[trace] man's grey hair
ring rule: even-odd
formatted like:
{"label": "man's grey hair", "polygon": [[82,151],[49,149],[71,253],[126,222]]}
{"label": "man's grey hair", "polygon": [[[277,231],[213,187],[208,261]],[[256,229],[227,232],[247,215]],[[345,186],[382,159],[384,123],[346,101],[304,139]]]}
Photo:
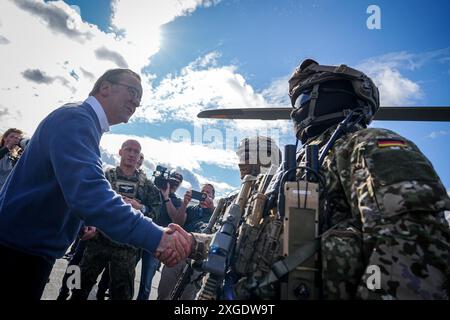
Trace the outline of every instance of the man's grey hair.
{"label": "man's grey hair", "polygon": [[96,94],[100,91],[101,86],[105,81],[109,81],[113,83],[118,82],[121,80],[122,75],[127,74],[129,74],[135,77],[140,81],[142,81],[141,80],[140,76],[136,73],[129,69],[124,69],[118,68],[120,69],[112,69],[107,71],[99,78],[98,79],[94,85],[94,86],[89,95],[92,96]]}

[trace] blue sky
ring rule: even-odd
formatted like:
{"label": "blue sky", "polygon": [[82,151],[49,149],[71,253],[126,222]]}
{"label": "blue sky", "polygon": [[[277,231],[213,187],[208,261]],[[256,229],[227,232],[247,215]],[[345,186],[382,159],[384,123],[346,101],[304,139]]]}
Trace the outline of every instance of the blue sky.
{"label": "blue sky", "polygon": [[[115,159],[120,142],[130,136],[137,136],[144,148],[148,171],[160,162],[183,171],[189,177],[187,187],[207,181],[217,184],[222,195],[239,186],[239,179],[233,147],[224,150],[225,142],[214,146],[198,134],[218,135],[225,139],[265,132],[269,128],[276,131],[281,145],[294,142],[290,122],[232,121],[201,120],[196,118],[197,111],[213,108],[287,106],[287,78],[303,58],[311,57],[323,64],[346,64],[359,68],[371,76],[380,88],[382,105],[450,105],[450,58],[449,23],[450,1],[401,1],[249,0],[243,1],[221,0],[167,0],[163,1],[127,0],[65,1],[17,0],[0,3],[0,59],[8,62],[4,74],[12,75],[0,82],[0,125],[2,130],[10,126],[23,127],[30,135],[41,119],[60,104],[73,100],[83,100],[92,85],[92,81],[106,69],[124,65],[141,72],[145,84],[144,105],[128,124],[116,126],[101,140],[106,159]],[[414,141],[429,158],[443,181],[446,189],[450,191],[450,171],[447,164],[450,153],[450,123],[375,122],[372,126],[389,128]],[[370,15],[366,11],[369,5],[377,5],[381,11],[381,30],[370,30],[365,23]],[[196,137],[191,143],[176,143],[173,137],[182,131]],[[25,77],[25,70],[39,70],[41,77]],[[73,10],[69,5],[76,5],[80,11]]]}

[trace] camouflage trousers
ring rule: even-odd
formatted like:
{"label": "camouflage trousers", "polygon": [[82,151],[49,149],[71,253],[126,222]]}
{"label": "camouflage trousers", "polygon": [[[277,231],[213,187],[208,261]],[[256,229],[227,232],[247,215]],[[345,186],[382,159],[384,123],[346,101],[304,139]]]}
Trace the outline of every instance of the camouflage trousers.
{"label": "camouflage trousers", "polygon": [[138,250],[130,247],[120,247],[111,243],[110,240],[100,237],[96,237],[86,242],[86,248],[80,265],[81,275],[81,288],[73,290],[71,300],[86,300],[92,288],[97,281],[97,279],[104,269],[109,265],[110,279],[110,283],[109,287],[111,300],[129,300],[133,299],[134,291],[134,287],[135,269],[138,257]]}
{"label": "camouflage trousers", "polygon": [[365,227],[363,231],[343,223],[325,233],[322,238],[322,285],[325,299],[412,299],[416,300],[429,299],[448,299],[450,232],[447,223],[430,214],[415,214],[409,213],[403,215],[382,220]]}

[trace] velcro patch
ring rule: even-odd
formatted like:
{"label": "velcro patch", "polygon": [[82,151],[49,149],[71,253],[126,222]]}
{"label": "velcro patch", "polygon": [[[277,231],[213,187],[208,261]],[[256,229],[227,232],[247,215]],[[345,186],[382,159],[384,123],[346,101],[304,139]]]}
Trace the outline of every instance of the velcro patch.
{"label": "velcro patch", "polygon": [[405,141],[397,139],[379,139],[377,142],[377,144],[379,148],[388,147],[406,147],[407,145]]}
{"label": "velcro patch", "polygon": [[121,184],[120,186],[119,184],[118,191],[120,193],[134,193],[134,185],[129,185]]}

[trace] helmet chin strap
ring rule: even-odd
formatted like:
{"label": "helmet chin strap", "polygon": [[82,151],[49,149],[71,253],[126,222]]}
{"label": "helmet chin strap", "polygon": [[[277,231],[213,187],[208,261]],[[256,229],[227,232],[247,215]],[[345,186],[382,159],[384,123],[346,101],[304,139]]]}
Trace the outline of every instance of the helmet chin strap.
{"label": "helmet chin strap", "polygon": [[[323,118],[315,117],[318,97],[318,85],[321,85],[320,94],[350,94],[359,101],[362,101],[361,106],[365,105],[370,107],[364,111],[366,112],[364,119],[368,125],[372,117],[379,108],[379,96],[378,89],[371,79],[362,72],[344,65],[336,66],[331,66],[319,65],[315,60],[306,59],[294,72],[289,81],[289,96],[291,100],[291,105],[295,108],[299,102],[297,100],[300,94],[307,92],[310,97],[310,101],[304,104],[309,107],[307,118],[297,119],[302,130],[311,124],[320,124],[320,122],[328,120]],[[329,88],[323,84],[341,80],[350,81],[352,89],[346,88]],[[341,118],[347,115],[335,114]],[[334,114],[330,115],[331,119]]]}
{"label": "helmet chin strap", "polygon": [[[326,129],[332,125],[328,122],[331,120],[346,118],[344,119],[349,119],[356,118],[351,122],[354,124],[360,123],[361,125],[364,121],[364,124],[370,122],[371,117],[371,110],[370,106],[360,106],[356,108],[348,107],[341,111],[328,114],[321,116],[315,117],[312,122],[309,117],[301,121],[297,122],[295,126],[297,139],[304,143],[309,139],[319,135],[324,131],[322,130],[316,131],[321,125],[325,126],[324,129]],[[296,115],[295,110],[291,115],[294,121],[296,120]],[[314,130],[312,133],[307,131],[312,131],[310,130]],[[358,114],[357,118],[354,117]],[[368,114],[369,120],[367,117]]]}
{"label": "helmet chin strap", "polygon": [[[310,97],[309,101],[307,105],[308,109],[308,115],[304,120],[299,121],[297,130],[300,132],[307,130],[308,127],[314,125],[320,125],[331,120],[336,119],[344,118],[348,116],[355,108],[349,107],[344,109],[337,112],[330,113],[320,116],[315,116],[315,112],[319,95],[319,90],[322,84],[316,83],[313,87],[310,93],[309,92]],[[353,96],[358,97],[348,90],[323,88],[323,92],[329,93],[333,93],[335,92],[349,94]],[[369,106],[368,108],[363,110],[370,114],[372,113]],[[292,114],[296,114],[295,110]],[[300,95],[296,98],[299,99]],[[299,110],[300,108],[296,109]]]}
{"label": "helmet chin strap", "polygon": [[315,119],[314,113],[318,97],[319,97],[319,90],[320,84],[315,84],[310,94],[309,111],[308,118],[305,119],[305,121],[307,121],[310,123],[312,123]]}
{"label": "helmet chin strap", "polygon": [[328,141],[326,145],[322,151],[319,157],[319,168],[320,168],[328,152],[337,140],[344,134],[351,131],[355,125],[361,122],[364,118],[364,112],[362,108],[358,108],[351,111],[348,115],[338,126]]}

